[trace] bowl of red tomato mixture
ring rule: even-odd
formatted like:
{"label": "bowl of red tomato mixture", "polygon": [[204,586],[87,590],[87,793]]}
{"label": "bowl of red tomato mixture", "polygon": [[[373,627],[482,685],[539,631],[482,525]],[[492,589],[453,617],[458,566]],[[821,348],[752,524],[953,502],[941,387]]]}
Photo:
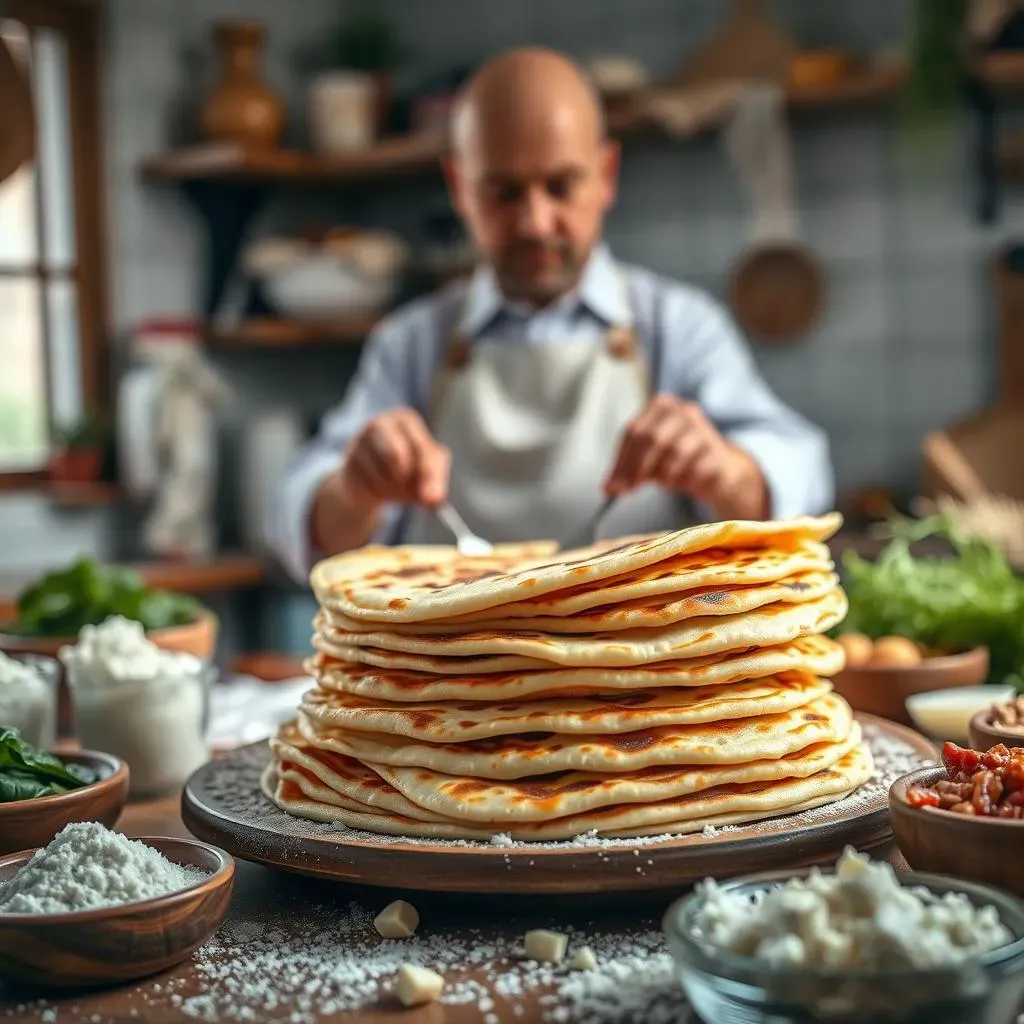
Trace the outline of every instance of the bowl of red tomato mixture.
{"label": "bowl of red tomato mixture", "polygon": [[893,831],[903,854],[911,868],[991,885],[1024,897],[1024,868],[1020,854],[1024,848],[1024,747],[1009,747],[1001,743],[981,752],[946,743],[942,750],[942,765],[919,769],[895,781],[890,789],[889,799]]}

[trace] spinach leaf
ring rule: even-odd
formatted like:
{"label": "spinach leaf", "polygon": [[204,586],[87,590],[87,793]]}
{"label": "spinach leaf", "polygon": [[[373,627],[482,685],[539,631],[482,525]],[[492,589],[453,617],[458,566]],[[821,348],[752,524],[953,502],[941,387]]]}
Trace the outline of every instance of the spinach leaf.
{"label": "spinach leaf", "polygon": [[62,786],[58,783],[41,778],[28,771],[11,768],[0,769],[0,803],[35,799],[59,794],[67,791],[69,787]]}
{"label": "spinach leaf", "polygon": [[0,771],[14,770],[27,773],[45,782],[60,784],[65,789],[74,789],[86,784],[84,780],[70,770],[60,759],[46,751],[36,747],[22,739],[18,731],[10,728],[0,729]]}

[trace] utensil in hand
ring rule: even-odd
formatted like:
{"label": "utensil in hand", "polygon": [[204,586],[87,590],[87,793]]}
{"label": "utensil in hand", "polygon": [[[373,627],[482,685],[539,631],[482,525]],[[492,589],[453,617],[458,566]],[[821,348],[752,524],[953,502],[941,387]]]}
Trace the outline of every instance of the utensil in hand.
{"label": "utensil in hand", "polygon": [[594,514],[590,517],[560,545],[561,550],[571,550],[583,547],[593,543],[596,537],[597,528],[615,501],[615,496],[610,496],[605,498]]}
{"label": "utensil in hand", "polygon": [[493,553],[493,545],[473,533],[466,523],[449,502],[445,501],[436,508],[435,512],[439,519],[452,533],[456,539],[456,546],[460,554],[471,556],[485,556]]}

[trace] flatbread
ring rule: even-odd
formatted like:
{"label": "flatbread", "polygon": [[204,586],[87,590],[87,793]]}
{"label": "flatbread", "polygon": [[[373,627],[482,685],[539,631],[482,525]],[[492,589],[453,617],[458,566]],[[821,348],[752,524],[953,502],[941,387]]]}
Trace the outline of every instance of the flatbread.
{"label": "flatbread", "polygon": [[787,712],[745,719],[681,726],[665,726],[606,736],[540,733],[505,735],[464,742],[432,743],[379,733],[360,733],[326,727],[300,713],[297,726],[305,738],[319,748],[338,752],[370,765],[419,768],[483,779],[514,779],[565,771],[631,772],[657,765],[690,765],[733,764],[788,756],[814,743],[846,740],[854,722],[849,705],[837,694],[830,694]]}
{"label": "flatbread", "polygon": [[[263,792],[284,811],[314,821],[341,824],[361,831],[388,835],[434,839],[464,839],[488,842],[496,832],[506,833],[514,840],[537,841],[567,840],[591,831],[609,837],[693,833],[710,826],[719,827],[801,812],[844,798],[870,779],[874,768],[869,749],[861,742],[831,766],[806,778],[791,778],[779,782],[726,785],[679,798],[645,803],[615,805],[584,814],[538,822],[516,822],[504,827],[428,822],[386,812],[361,813],[314,799],[291,778],[281,779],[275,763],[269,763],[260,782]],[[316,776],[309,780],[316,786]]]}
{"label": "flatbread", "polygon": [[[535,597],[464,615],[429,620],[431,625],[463,628],[468,623],[494,620],[495,616],[529,620],[534,618],[555,619],[573,616],[591,609],[671,595],[677,596],[703,589],[771,584],[802,573],[831,573],[834,565],[828,545],[808,540],[793,548],[711,549],[667,559],[623,575],[574,586]],[[329,618],[344,618],[344,611],[326,594],[322,606]],[[428,623],[405,623],[410,627],[426,627]],[[626,543],[622,537],[611,547]],[[369,620],[347,619],[352,622]]]}
{"label": "flatbread", "polygon": [[[837,587],[818,600],[804,603],[767,605],[745,614],[732,616],[705,616],[655,629],[632,629],[582,635],[491,630],[423,636],[402,634],[384,630],[368,633],[354,633],[335,630],[318,615],[315,647],[342,659],[447,674],[453,661],[457,672],[474,670],[493,671],[535,667],[538,661],[570,667],[633,667],[670,660],[697,658],[729,651],[772,646],[807,635],[824,633],[842,620],[847,610],[847,598]],[[475,659],[524,659],[513,664],[479,661]]]}
{"label": "flatbread", "polygon": [[[762,522],[728,521],[698,526],[608,548],[607,544],[548,557],[506,546],[487,559],[468,559],[451,549],[416,547],[367,547],[319,562],[311,573],[311,583],[319,602],[352,618],[389,622],[414,622],[469,614],[576,586],[623,576],[670,558],[711,549],[793,548],[809,540],[822,541],[835,534],[843,520],[837,512],[826,516]],[[517,566],[513,559],[522,553],[522,561]]]}
{"label": "flatbread", "polygon": [[[644,597],[617,604],[608,603],[582,611],[561,616],[505,617],[494,619],[433,621],[425,623],[397,623],[388,627],[388,631],[401,635],[450,635],[460,630],[476,631],[533,630],[541,632],[575,634],[643,628],[658,628],[698,617],[740,615],[773,604],[800,604],[822,599],[837,587],[839,580],[834,572],[808,571],[768,583],[752,585],[729,585],[699,588],[686,592]],[[350,632],[371,632],[381,625],[352,619],[342,613],[324,610],[321,617],[332,629]]]}
{"label": "flatbread", "polygon": [[[300,740],[279,740],[274,747],[283,765],[295,766],[313,775],[331,791],[341,796],[348,809],[365,810],[384,806],[379,783],[381,778],[396,791],[387,797],[387,810],[420,820],[478,823],[501,826],[513,822],[539,822],[581,814],[616,805],[666,801],[726,785],[769,784],[792,778],[805,778],[836,764],[862,740],[860,727],[856,722],[845,741],[814,744],[784,758],[733,765],[693,767],[654,767],[627,774],[610,775],[590,772],[571,772],[506,783],[413,769],[363,765],[350,758],[317,748]],[[381,777],[375,781],[367,775],[371,769]]]}
{"label": "flatbread", "polygon": [[542,670],[450,676],[353,664],[320,654],[306,660],[303,667],[325,689],[356,695],[371,701],[398,702],[437,701],[486,701],[505,702],[540,697],[550,698],[619,693],[625,691],[728,684],[794,670],[830,678],[842,670],[846,661],[843,647],[824,636],[806,636],[778,646],[684,661],[668,661],[635,669],[568,669],[545,666]]}
{"label": "flatbread", "polygon": [[832,689],[830,681],[806,672],[795,671],[726,685],[641,691],[622,691],[605,695],[506,703],[466,702],[427,702],[383,703],[339,691],[317,688],[304,694],[299,710],[320,727],[402,736],[432,742],[466,741],[500,735],[535,732],[566,734],[600,734],[634,732],[641,729],[675,725],[690,725],[785,712],[827,695]]}

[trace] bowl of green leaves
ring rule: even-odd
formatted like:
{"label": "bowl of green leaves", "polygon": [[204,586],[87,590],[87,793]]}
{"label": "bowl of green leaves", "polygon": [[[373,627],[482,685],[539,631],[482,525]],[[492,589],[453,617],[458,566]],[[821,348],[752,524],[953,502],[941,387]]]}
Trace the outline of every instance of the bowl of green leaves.
{"label": "bowl of green leaves", "polygon": [[117,757],[100,752],[80,751],[56,754],[30,744],[14,729],[0,728],[0,855],[44,846],[66,823],[82,821],[98,821],[110,827],[117,821],[127,799],[129,774],[127,765]]}
{"label": "bowl of green leaves", "polygon": [[[1017,690],[1024,688],[1024,580],[1012,569],[1001,549],[984,538],[967,533],[943,516],[920,519],[893,518],[883,529],[889,543],[873,562],[849,552],[842,562],[842,583],[850,604],[845,621],[833,632],[847,651],[847,668],[833,682],[854,708],[909,722],[904,700],[915,693],[985,684],[1011,684]],[[949,552],[923,557],[915,553],[915,543],[928,537],[943,540]]]}
{"label": "bowl of green leaves", "polygon": [[[204,660],[211,660],[215,652],[217,636],[217,618],[194,597],[147,586],[139,574],[124,567],[100,565],[90,558],[83,558],[66,568],[44,574],[25,588],[16,599],[17,618],[12,622],[0,625],[0,651],[10,654],[31,654],[55,657],[61,648],[75,642],[83,626],[100,624],[113,615],[141,622],[151,642],[164,649],[188,653]],[[62,678],[58,728],[62,736],[70,733],[70,713],[66,687]]]}
{"label": "bowl of green leaves", "polygon": [[141,623],[152,642],[167,650],[183,651],[204,659],[213,657],[216,640],[216,618],[193,597],[147,586],[139,574],[127,568],[101,565],[85,557],[67,568],[47,573],[25,588],[16,600],[17,616],[14,622],[0,625],[0,650],[55,656],[61,647],[75,642],[83,625],[98,625],[111,616],[121,616]]}

